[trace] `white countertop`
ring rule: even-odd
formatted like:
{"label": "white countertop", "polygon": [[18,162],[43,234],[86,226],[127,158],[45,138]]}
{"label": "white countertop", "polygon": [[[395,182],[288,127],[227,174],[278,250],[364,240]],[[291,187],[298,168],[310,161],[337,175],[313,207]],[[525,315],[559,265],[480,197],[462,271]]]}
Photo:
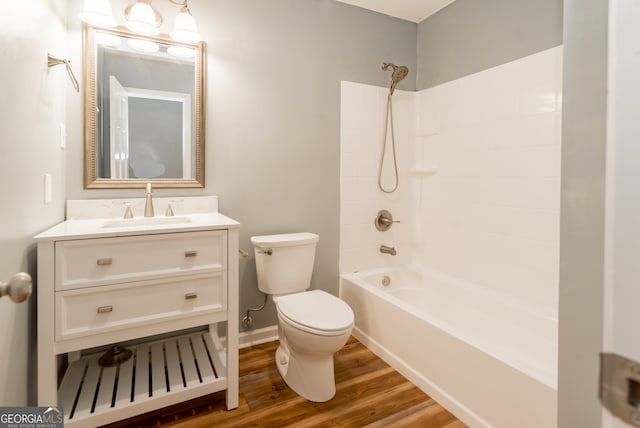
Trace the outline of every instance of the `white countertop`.
{"label": "white countertop", "polygon": [[132,225],[127,225],[126,220],[118,221],[118,225],[111,226],[114,222],[113,218],[84,219],[76,220],[67,220],[35,236],[36,241],[66,240],[151,234],[177,232],[185,232],[218,229],[239,228],[240,224],[234,220],[219,213],[200,213],[173,217],[157,216],[153,218],[159,221],[166,219],[174,219],[185,220],[184,222],[164,224],[151,224],[141,225],[135,220],[141,220],[138,218],[130,219]]}
{"label": "white countertop", "polygon": [[[236,221],[217,212],[217,201],[209,197],[187,197],[180,200],[188,205],[201,205],[189,214],[179,213],[169,217],[162,215],[151,217],[142,217],[136,213],[140,210],[134,209],[134,219],[123,219],[121,215],[115,217],[113,207],[118,207],[117,211],[119,215],[123,209],[123,200],[102,200],[68,201],[67,205],[68,217],[73,217],[35,236],[36,241],[66,240],[138,235],[220,229],[239,228],[240,224]],[[135,200],[125,200],[137,209],[139,202]]]}

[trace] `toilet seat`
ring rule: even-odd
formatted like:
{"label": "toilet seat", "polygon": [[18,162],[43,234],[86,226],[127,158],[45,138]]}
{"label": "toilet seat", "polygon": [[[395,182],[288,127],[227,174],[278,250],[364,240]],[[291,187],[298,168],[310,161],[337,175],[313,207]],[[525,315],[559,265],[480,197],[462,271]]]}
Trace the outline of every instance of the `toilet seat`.
{"label": "toilet seat", "polygon": [[322,290],[312,290],[278,297],[276,302],[277,310],[283,321],[303,331],[318,335],[333,336],[343,334],[352,328],[354,320],[354,314],[350,307],[342,300]]}

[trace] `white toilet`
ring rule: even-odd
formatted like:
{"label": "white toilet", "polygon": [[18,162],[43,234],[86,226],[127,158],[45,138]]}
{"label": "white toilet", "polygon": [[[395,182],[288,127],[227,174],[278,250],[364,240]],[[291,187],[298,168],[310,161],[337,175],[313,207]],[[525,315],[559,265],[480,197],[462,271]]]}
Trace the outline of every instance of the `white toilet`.
{"label": "white toilet", "polygon": [[276,363],[279,371],[288,386],[305,399],[316,402],[329,401],[336,393],[334,375],[333,354],[344,346],[350,336],[354,322],[353,311],[345,302],[330,294],[320,290],[304,291],[309,288],[312,274],[316,244],[319,239],[318,235],[309,233],[284,234],[252,237],[251,241],[254,246],[259,289],[264,293],[271,295],[277,308],[280,344],[276,352]]}

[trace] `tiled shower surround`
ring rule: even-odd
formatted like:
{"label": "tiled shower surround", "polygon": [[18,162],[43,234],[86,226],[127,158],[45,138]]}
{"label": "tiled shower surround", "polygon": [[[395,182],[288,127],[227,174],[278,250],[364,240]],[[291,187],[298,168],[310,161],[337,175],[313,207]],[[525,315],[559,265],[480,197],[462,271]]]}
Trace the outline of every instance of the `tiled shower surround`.
{"label": "tiled shower surround", "polygon": [[[342,82],[341,129],[341,226],[340,272],[344,273],[399,264],[413,264],[480,285],[507,297],[524,301],[556,319],[558,300],[562,47],[557,47],[415,93],[396,91],[393,96],[394,125],[400,184],[396,193],[386,195],[378,189],[377,178],[382,146],[388,89],[349,82]],[[384,208],[391,211],[398,222],[386,233],[374,229],[373,219],[377,211]],[[389,187],[393,180],[393,167],[389,137],[382,183]],[[399,255],[394,257],[377,251],[381,244],[395,246]]]}

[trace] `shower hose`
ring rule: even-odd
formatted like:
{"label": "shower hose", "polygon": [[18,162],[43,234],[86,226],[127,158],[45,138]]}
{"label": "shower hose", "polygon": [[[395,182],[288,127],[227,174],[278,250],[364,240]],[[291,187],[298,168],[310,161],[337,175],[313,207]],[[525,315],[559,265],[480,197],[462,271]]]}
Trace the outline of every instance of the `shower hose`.
{"label": "shower hose", "polygon": [[[397,163],[394,133],[393,121],[392,98],[392,93],[389,93],[387,97],[387,106],[385,118],[384,137],[382,151],[379,168],[378,181],[378,186],[381,191],[385,193],[392,193],[397,189],[399,184]],[[395,179],[395,183],[391,189],[386,189],[382,184],[382,173],[385,157],[387,141],[387,132],[390,121],[390,128],[392,151]]]}

